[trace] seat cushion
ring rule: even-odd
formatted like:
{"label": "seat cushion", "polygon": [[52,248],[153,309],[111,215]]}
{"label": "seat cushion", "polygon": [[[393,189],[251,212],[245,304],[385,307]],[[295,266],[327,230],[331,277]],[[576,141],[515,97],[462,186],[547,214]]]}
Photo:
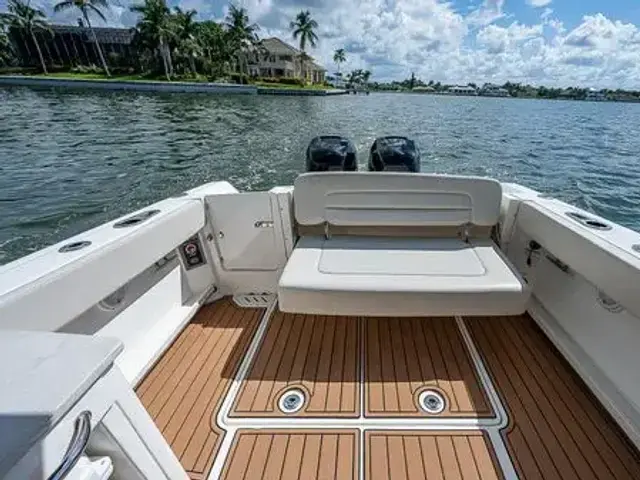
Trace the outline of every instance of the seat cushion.
{"label": "seat cushion", "polygon": [[313,236],[301,238],[288,261],[280,280],[278,292],[280,309],[286,312],[317,314],[379,316],[509,315],[523,313],[529,293],[525,283],[490,239],[476,239],[466,243],[458,239],[362,237],[346,236],[328,239]]}

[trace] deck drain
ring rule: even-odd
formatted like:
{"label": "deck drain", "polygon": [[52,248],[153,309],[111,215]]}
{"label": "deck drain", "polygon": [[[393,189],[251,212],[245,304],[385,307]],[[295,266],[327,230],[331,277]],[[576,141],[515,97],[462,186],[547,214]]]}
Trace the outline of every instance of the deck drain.
{"label": "deck drain", "polygon": [[439,393],[433,390],[426,390],[421,392],[418,398],[418,403],[421,409],[425,412],[431,414],[438,414],[445,410],[446,403],[444,397]]}
{"label": "deck drain", "polygon": [[283,393],[278,402],[278,406],[281,411],[286,414],[290,414],[295,413],[301,409],[305,402],[305,394],[301,390],[297,389],[293,389],[287,391]]}

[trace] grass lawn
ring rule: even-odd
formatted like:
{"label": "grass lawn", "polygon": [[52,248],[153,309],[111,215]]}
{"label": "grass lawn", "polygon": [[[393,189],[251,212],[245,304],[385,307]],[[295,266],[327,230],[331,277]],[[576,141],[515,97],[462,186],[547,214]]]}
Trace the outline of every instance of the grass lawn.
{"label": "grass lawn", "polygon": [[314,84],[302,86],[296,85],[284,84],[265,82],[254,82],[253,85],[263,88],[291,89],[302,90],[326,90],[332,88],[322,85],[318,84]]}
{"label": "grass lawn", "polygon": [[[65,79],[115,81],[135,81],[158,82],[168,82],[164,76],[153,76],[136,74],[130,75],[112,75],[110,78],[103,74],[97,73],[61,72],[54,72],[47,75],[42,74],[30,75],[35,77]],[[313,84],[302,86],[258,81],[250,84],[257,87],[264,88],[268,88],[294,90],[325,90],[333,88],[318,84]],[[173,82],[192,82],[196,83],[215,82],[200,74],[197,78],[185,77],[187,78],[175,78]]]}
{"label": "grass lawn", "polygon": [[[71,79],[86,80],[121,81],[136,81],[167,82],[166,78],[162,76],[152,76],[136,74],[130,75],[112,75],[110,78],[103,74],[95,73],[61,72],[57,72],[46,75],[43,74],[33,75],[38,77],[49,78]],[[212,81],[203,76],[199,76],[196,78],[176,78],[174,82],[188,82],[201,83],[210,82]]]}

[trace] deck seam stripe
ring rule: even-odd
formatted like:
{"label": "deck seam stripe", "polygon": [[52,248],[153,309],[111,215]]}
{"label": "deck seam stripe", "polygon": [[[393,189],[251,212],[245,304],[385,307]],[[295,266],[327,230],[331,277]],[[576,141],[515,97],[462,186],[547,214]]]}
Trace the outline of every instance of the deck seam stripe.
{"label": "deck seam stripe", "polygon": [[[277,325],[277,331],[274,336],[274,341],[267,347],[269,348],[266,360],[264,366],[260,375],[260,379],[256,387],[251,404],[248,411],[252,412],[257,401],[259,397],[260,388],[264,382],[265,376],[267,371],[270,364],[271,358],[274,353],[274,346],[278,343],[284,324],[284,315],[279,315],[282,317]],[[256,363],[260,357],[259,350],[256,354]],[[248,374],[253,371],[253,367],[246,373]]]}
{"label": "deck seam stripe", "polygon": [[423,322],[418,322],[418,329],[422,337],[424,343],[425,349],[429,356],[429,360],[433,376],[436,380],[436,386],[445,393],[447,391],[443,386],[438,374],[437,375],[436,366],[433,355],[434,353],[431,348],[429,341],[427,339],[427,333],[424,326]]}
{"label": "deck seam stripe", "polygon": [[[541,467],[539,458],[534,455],[529,443],[529,439],[522,433],[522,439],[526,446],[533,462],[541,473],[545,470]],[[498,359],[493,346],[487,336],[487,350],[486,354],[494,356]],[[543,442],[542,447],[546,453],[556,473],[559,473],[553,461],[553,459],[546,446]],[[509,432],[503,433],[502,429],[499,430],[499,435],[503,443],[505,438]],[[486,332],[482,328],[475,334],[484,338],[486,336]],[[507,372],[503,372],[506,378],[505,382],[509,383],[510,387],[515,390],[506,373]],[[527,411],[525,411],[526,418],[532,423]],[[539,437],[539,435],[534,425],[534,431]],[[517,461],[517,455],[514,450],[514,455]],[[522,403],[519,397],[517,397],[518,402]],[[515,423],[514,428],[519,427]],[[508,424],[503,428],[508,428]],[[500,368],[502,372],[502,364]],[[507,452],[509,449],[507,446]],[[511,448],[515,450],[513,446]],[[503,389],[504,385],[502,385]]]}
{"label": "deck seam stripe", "polygon": [[464,440],[467,444],[471,455],[470,455],[476,471],[478,479],[480,480],[483,476],[481,471],[478,465],[476,457],[471,444],[471,440],[467,437],[465,437]]}
{"label": "deck seam stripe", "polygon": [[[273,369],[274,373],[274,380],[269,382],[270,384],[268,393],[266,397],[267,404],[265,410],[268,412],[272,411],[271,407],[272,403],[271,401],[274,389],[283,360],[285,357],[285,353],[286,347],[289,343],[290,337],[295,325],[291,324],[286,332],[285,336],[284,343],[285,348],[281,351],[277,364]],[[263,376],[261,384],[258,389],[259,393],[264,381],[264,376]],[[271,351],[273,352],[275,344],[271,346]],[[268,366],[272,366],[271,365],[270,359],[267,363]],[[282,329],[279,333],[278,339],[282,333]],[[256,394],[256,401],[259,397]],[[265,372],[269,369],[266,367]],[[282,322],[284,325],[284,317]]]}
{"label": "deck seam stripe", "polygon": [[[478,387],[476,393],[481,396],[484,407],[484,412],[489,413],[490,416],[497,415],[497,412],[494,412],[490,403],[488,403],[488,395],[479,378],[477,370],[474,367],[471,359],[469,350],[464,347],[464,341],[460,342],[462,339],[460,329],[458,328],[452,332],[456,341],[461,343],[462,347],[462,352],[463,358],[459,360],[462,361],[466,364],[466,370],[471,376],[475,383],[469,382],[470,388]],[[453,348],[454,342],[449,335],[449,340]],[[473,404],[473,396],[470,391],[468,392]],[[461,375],[464,376],[461,369]],[[465,389],[466,387],[467,382],[465,382]]]}
{"label": "deck seam stripe", "polygon": [[[442,366],[444,370],[452,397],[452,404],[455,403],[455,412],[460,414],[461,410],[460,403],[452,379],[455,375],[452,375],[449,359],[445,354],[445,347],[442,335],[444,334],[446,339],[446,327],[443,329],[442,320],[439,316],[434,325],[434,338],[439,352],[439,356],[442,360]],[[454,412],[453,407],[449,411]]]}
{"label": "deck seam stripe", "polygon": [[456,315],[456,322],[477,373],[488,397],[492,409],[499,421],[498,425],[493,428],[486,428],[488,434],[501,470],[506,480],[519,479],[510,455],[500,431],[509,425],[509,420],[507,412],[505,408],[489,373],[469,331],[463,318]]}
{"label": "deck seam stripe", "polygon": [[[458,355],[455,350],[449,334],[449,328],[445,327],[443,330],[443,343],[446,342],[451,353],[452,363],[458,373],[457,378],[464,378],[463,369],[459,361]],[[463,410],[460,404],[459,400],[456,395],[458,402],[458,413],[467,412],[478,415],[481,413],[473,410],[473,406],[471,406],[471,410]],[[467,395],[469,398],[470,403],[473,403],[473,397],[463,381],[463,388],[467,390]],[[455,390],[452,384],[452,388],[455,392]],[[450,376],[451,379],[455,376]]]}
{"label": "deck seam stripe", "polygon": [[[227,304],[225,304],[224,309],[225,315],[220,315],[221,319],[214,318],[214,321],[209,326],[209,317],[201,324],[211,328],[211,330],[199,336],[194,343],[190,345],[185,355],[185,356],[192,352],[195,352],[193,356],[188,364],[185,371],[189,371],[193,366],[198,356],[199,351],[201,351],[202,347],[206,344],[213,333],[213,328],[218,325],[222,324],[223,320],[226,321],[227,313]],[[155,419],[160,416],[175,389],[182,379],[178,379],[175,386],[159,408],[154,410],[158,411],[152,416]],[[167,382],[175,375],[177,371],[185,366],[184,362],[179,362],[176,367],[167,378]],[[160,389],[154,398],[154,400],[149,403],[149,409],[161,391]],[[210,317],[212,316],[211,312],[207,311]],[[166,426],[161,429],[163,433]],[[194,348],[199,345],[198,349]],[[163,385],[167,385],[165,381]],[[203,325],[201,328],[205,328]]]}
{"label": "deck seam stripe", "polygon": [[[553,380],[540,365],[537,356],[529,351],[527,347],[518,334],[518,330],[509,325],[505,327],[505,331],[507,338],[515,344],[514,337],[516,337],[521,347],[517,349],[517,354],[521,361],[524,368],[529,375],[532,381],[536,383],[538,388],[545,393],[545,396],[553,411],[568,434],[572,439],[577,449],[591,470],[595,478],[601,478],[587,455],[583,450],[582,445],[572,432],[570,425],[566,423],[564,415],[559,412],[555,402],[546,394],[546,390],[542,383],[546,380],[555,396],[564,407],[568,414],[574,421],[572,422],[582,434],[592,447],[600,461],[605,468],[610,474],[610,479],[616,475],[611,470],[609,465],[601,455],[598,447],[576,419],[573,409],[566,402],[562,395],[560,395]],[[537,365],[538,375],[532,369],[522,353],[522,349],[526,349],[534,364]]]}
{"label": "deck seam stripe", "polygon": [[[611,442],[611,435],[618,441],[618,432],[611,431],[608,427],[608,425],[604,425],[605,432],[602,432],[603,428],[598,426],[598,422],[593,418],[594,409],[596,414],[601,414],[590,400],[586,395],[591,392],[585,392],[583,385],[574,383],[575,389],[563,382],[565,389],[571,399],[581,408],[592,427],[600,433],[608,448],[617,459],[630,476],[633,476],[633,472],[629,471],[628,467],[625,461],[620,457],[618,449],[614,448]],[[546,368],[540,363],[541,355],[537,354],[543,339],[539,339],[537,334],[534,339],[534,345],[526,343],[527,348],[530,352],[531,356],[535,358],[540,368],[544,370]],[[552,362],[546,361],[547,365],[550,365],[555,375],[560,382],[564,381],[566,376],[571,377],[571,372],[567,372],[565,367],[558,365],[558,362]],[[553,347],[555,356],[558,356],[557,348],[549,339],[549,344]],[[517,329],[516,332],[522,342],[524,341]],[[532,318],[530,321],[538,328],[540,328]],[[580,376],[576,374],[578,380],[583,381]],[[555,386],[554,386],[555,392],[560,393]],[[583,403],[586,396],[587,404]],[[595,396],[594,397],[595,401],[600,402]],[[606,409],[602,409],[609,415]],[[533,351],[535,345],[536,352]],[[594,405],[599,407],[599,403]],[[558,372],[559,367],[562,371]],[[561,398],[565,395],[559,395]]]}
{"label": "deck seam stripe", "polygon": [[[411,387],[411,382],[412,376],[410,372],[410,366],[407,353],[408,349],[406,347],[405,338],[405,334],[403,330],[403,323],[408,319],[400,318],[398,322],[398,327],[400,339],[400,343],[403,347],[403,354],[405,365],[405,369],[407,377],[407,382],[411,395],[411,399],[413,400],[414,391]],[[417,409],[414,404],[414,411],[417,411]],[[424,379],[424,377],[421,378]]]}
{"label": "deck seam stripe", "polygon": [[[237,345],[242,345],[242,338],[243,332],[236,332],[237,340],[234,342],[234,334],[230,337],[222,352],[221,357],[226,358],[224,355],[230,347],[232,350]],[[207,407],[211,405],[215,398],[218,397],[218,402],[220,396],[216,395],[220,386],[219,384],[213,391],[207,402]],[[216,370],[214,367],[209,373],[206,380],[201,389],[199,394],[202,394],[202,392],[206,387],[211,378],[211,376]],[[186,442],[185,451],[186,452],[196,432],[196,429],[194,429]],[[200,451],[196,457],[196,463],[202,454],[206,445],[206,441],[202,446]],[[198,400],[197,400],[191,405],[190,412],[196,407]],[[210,411],[208,407],[203,410],[203,417]],[[225,368],[221,368],[220,373],[221,378]],[[220,434],[211,429],[211,433],[218,435]],[[230,355],[227,360],[233,360]],[[222,388],[225,389],[227,385],[223,385]],[[207,423],[209,424],[210,420],[208,419]],[[215,404],[213,406],[215,410]]]}
{"label": "deck seam stripe", "polygon": [[284,449],[284,453],[282,462],[280,466],[280,470],[278,478],[282,478],[282,476],[286,462],[287,457],[287,453],[288,451],[291,438],[291,434],[287,434],[286,437],[286,444]]}
{"label": "deck seam stripe", "polygon": [[[554,438],[560,450],[566,458],[567,463],[575,476],[574,478],[580,478],[573,461],[551,423],[546,417],[545,413],[538,403],[535,407],[547,428],[549,432]],[[521,404],[524,407],[523,397],[520,390],[517,389],[511,379],[515,377],[519,378],[525,392],[532,399],[536,398],[531,392],[531,387],[526,381],[522,373],[516,368],[514,368],[515,374],[507,375],[505,370],[506,376]],[[533,420],[528,409],[523,408],[542,444],[544,445],[558,474],[561,475],[562,468],[558,468],[556,460],[547,447],[547,444],[542,440],[544,437],[540,430],[540,425]],[[493,333],[493,329],[488,325],[485,327],[492,332],[492,335],[488,335],[488,338],[494,338],[496,343],[492,347],[496,352],[503,351],[512,365],[515,365],[513,356],[505,346],[503,341]],[[562,428],[566,428],[562,424]],[[573,440],[569,434],[570,439]]]}
{"label": "deck seam stripe", "polygon": [[[216,339],[214,344],[209,348],[209,352],[201,363],[201,367],[207,364],[214,353],[219,354],[218,357],[223,357],[230,345],[232,346],[233,334],[226,340],[226,345],[223,341],[224,332]],[[212,373],[215,371],[215,367],[210,370],[201,386],[197,395],[184,418],[188,418],[191,412],[198,402],[198,398],[206,387]],[[198,379],[201,369],[199,369],[198,375],[195,375],[190,384],[182,390],[179,405],[182,406],[185,398],[190,392],[194,384]],[[175,408],[173,412],[169,417],[163,430],[163,432],[168,428],[176,414],[183,413],[181,409]],[[224,325],[233,325],[233,320],[237,314],[236,311],[233,316],[232,314]],[[178,428],[175,433],[173,438],[168,442],[172,444],[182,428]],[[192,437],[190,436],[186,443],[187,447]],[[223,347],[220,353],[217,349],[219,346]],[[186,447],[180,457],[187,451]],[[192,435],[196,432],[194,428]],[[206,414],[206,409],[202,414]],[[163,413],[159,412],[158,416]],[[219,325],[223,325],[221,321]]]}
{"label": "deck seam stripe", "polygon": [[230,449],[238,427],[228,426],[226,420],[231,412],[237,398],[243,381],[247,375],[269,325],[269,321],[274,311],[277,304],[277,299],[273,298],[266,309],[250,343],[230,385],[215,418],[217,426],[225,431],[223,439],[217,451],[216,457],[208,476],[207,480],[213,480],[218,479],[221,475]]}
{"label": "deck seam stripe", "polygon": [[[326,391],[324,395],[324,401],[323,412],[327,410],[327,404],[328,400],[331,374],[337,337],[337,327],[336,322],[339,317],[335,317],[331,320],[333,323],[333,327],[331,333],[332,336],[328,363],[328,372],[326,372]],[[318,373],[317,371],[316,376],[316,383],[318,379]],[[315,384],[314,386],[314,394],[315,392]],[[318,371],[320,370],[320,367],[318,367]],[[309,402],[310,407],[311,402]]]}
{"label": "deck seam stripe", "polygon": [[[179,361],[170,369],[171,360],[164,367],[162,371],[162,375],[159,374],[156,378],[152,379],[144,394],[140,395],[149,409],[152,406],[156,399],[162,388],[158,388],[158,391],[150,399],[146,398],[148,392],[154,385],[158,381],[164,377],[165,381],[161,382],[161,386],[165,385],[167,380],[170,379],[175,372],[180,366],[181,362]],[[194,327],[189,332],[191,337],[194,337],[192,341],[184,345],[185,349],[182,353],[182,356],[186,355],[197,342],[200,335],[198,335],[198,330],[203,328],[202,324],[209,320],[204,320],[194,325]],[[226,305],[222,305],[221,309],[224,313]],[[164,369],[170,370],[165,375]],[[208,315],[211,313],[207,311],[203,314]],[[179,349],[175,351],[177,356]],[[182,343],[180,347],[182,349]],[[213,308],[217,310],[214,306]],[[145,381],[143,380],[141,384]]]}
{"label": "deck seam stripe", "polygon": [[[366,390],[365,383],[367,376],[366,368],[367,362],[366,362],[369,349],[368,346],[368,337],[365,330],[365,321],[364,317],[357,317],[358,325],[358,339],[357,344],[360,348],[359,355],[360,364],[356,363],[359,367],[356,377],[360,381],[357,389],[360,397],[359,400],[360,407],[359,414],[360,419],[365,418],[366,413],[365,409],[366,407],[365,396]],[[360,427],[357,439],[359,443],[358,456],[358,480],[365,480],[365,455],[364,451],[365,433],[364,429]]]}

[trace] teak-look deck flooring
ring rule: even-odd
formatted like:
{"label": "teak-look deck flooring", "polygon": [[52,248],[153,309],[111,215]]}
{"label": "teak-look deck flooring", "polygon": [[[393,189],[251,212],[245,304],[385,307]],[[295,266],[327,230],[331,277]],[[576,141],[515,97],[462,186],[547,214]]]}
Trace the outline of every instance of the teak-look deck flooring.
{"label": "teak-look deck flooring", "polygon": [[238,308],[231,300],[224,299],[200,309],[193,321],[188,325],[137,388],[137,394],[192,479],[205,478],[211,467],[223,433],[215,423],[215,415],[245,353],[247,347],[256,330],[263,310]]}
{"label": "teak-look deck flooring", "polygon": [[417,397],[426,387],[440,391],[446,399],[446,407],[439,417],[466,417],[493,416],[489,402],[478,378],[454,318],[364,318],[366,354],[365,376],[366,398],[366,416],[372,417],[407,416],[426,416],[417,406]]}
{"label": "teak-look deck flooring", "polygon": [[308,315],[298,315],[276,312],[272,317],[262,345],[244,382],[233,412],[231,416],[284,416],[277,407],[277,401],[284,390],[295,387],[302,389],[310,399],[297,415],[302,416],[358,417],[359,413],[359,393],[360,347],[358,319],[349,317],[331,317]]}
{"label": "teak-look deck flooring", "polygon": [[358,476],[358,432],[345,430],[310,430],[306,431],[286,430],[272,431],[240,431],[235,438],[221,478],[230,480],[253,479],[287,480],[300,479],[310,480],[319,479],[356,480]]}
{"label": "teak-look deck flooring", "polygon": [[502,398],[509,415],[510,425],[501,432],[520,478],[525,479],[640,479],[640,461],[638,453],[554,346],[528,315],[517,317],[467,318],[465,322]]}
{"label": "teak-look deck flooring", "polygon": [[369,480],[422,480],[426,479],[497,480],[503,477],[494,455],[493,449],[486,435],[479,431],[459,431],[455,432],[437,431],[426,432],[406,431],[367,431],[365,438],[365,478]]}
{"label": "teak-look deck flooring", "polygon": [[[479,354],[472,358],[455,318],[358,318],[284,314],[275,310],[240,385],[229,414],[234,436],[219,449],[225,432],[216,423],[218,412],[259,325],[264,309],[240,308],[227,298],[202,308],[137,388],[138,395],[192,479],[209,478],[217,453],[221,479],[296,478],[394,479],[487,479],[506,478],[499,465],[511,468],[520,479],[640,479],[640,458],[637,451],[529,315],[513,317],[467,318],[463,320]],[[483,362],[508,418],[508,426],[477,426],[478,417],[496,418],[472,360]],[[416,409],[416,396],[426,387],[439,390],[447,399],[448,408],[435,418]],[[295,386],[307,394],[306,404],[298,413],[285,417],[277,408],[277,399],[282,392]],[[437,426],[426,429],[433,420],[467,427],[462,430]],[[382,431],[378,424],[397,420],[397,430],[388,422]],[[341,428],[351,420],[351,428]]]}

